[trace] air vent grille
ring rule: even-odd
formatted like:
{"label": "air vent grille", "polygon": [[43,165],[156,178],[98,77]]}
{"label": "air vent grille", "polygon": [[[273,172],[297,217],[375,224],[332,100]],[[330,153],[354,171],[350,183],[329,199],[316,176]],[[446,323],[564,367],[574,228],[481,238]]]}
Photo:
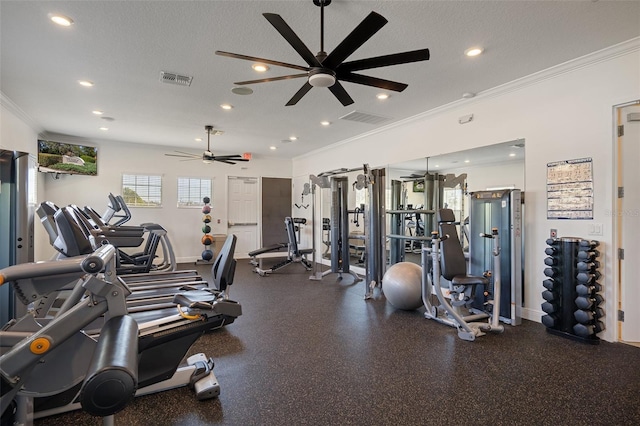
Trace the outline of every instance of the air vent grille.
{"label": "air vent grille", "polygon": [[190,86],[192,81],[193,77],[181,75],[173,73],[162,71],[160,73],[160,81],[164,83],[185,86]]}
{"label": "air vent grille", "polygon": [[391,120],[391,118],[372,114],[364,112],[358,111],[353,111],[343,116],[339,119],[353,121],[370,124],[380,124]]}

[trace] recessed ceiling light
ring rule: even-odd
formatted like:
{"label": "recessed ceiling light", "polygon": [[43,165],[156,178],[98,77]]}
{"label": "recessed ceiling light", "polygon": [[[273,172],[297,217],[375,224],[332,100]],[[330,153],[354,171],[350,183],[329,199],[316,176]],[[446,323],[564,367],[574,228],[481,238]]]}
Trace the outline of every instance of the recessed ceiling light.
{"label": "recessed ceiling light", "polygon": [[109,129],[108,127],[100,127],[99,130],[106,131],[110,130]]}
{"label": "recessed ceiling light", "polygon": [[230,110],[234,107],[232,105],[228,104],[224,104],[220,105],[222,109],[226,110]]}
{"label": "recessed ceiling light", "polygon": [[385,100],[389,98],[389,95],[385,93],[381,93],[376,95],[377,99],[381,100]]}
{"label": "recessed ceiling light", "polygon": [[464,160],[464,163],[470,163],[470,160]]}
{"label": "recessed ceiling light", "polygon": [[252,67],[256,72],[266,72],[269,68],[267,65],[261,64],[253,64]]}
{"label": "recessed ceiling light", "polygon": [[441,167],[440,166],[436,164],[434,167],[437,168]]}
{"label": "recessed ceiling light", "polygon": [[235,87],[231,89],[232,93],[239,95],[249,95],[253,93],[253,91],[251,88],[247,87]]}
{"label": "recessed ceiling light", "polygon": [[98,110],[94,110],[91,112],[95,115],[101,115],[105,112]]}
{"label": "recessed ceiling light", "polygon": [[202,138],[195,138],[194,140],[197,142],[201,142],[202,140]]}
{"label": "recessed ceiling light", "polygon": [[322,121],[319,123],[323,126],[329,126],[331,123],[328,121]]}
{"label": "recessed ceiling light", "polygon": [[483,51],[484,50],[480,47],[473,47],[468,49],[464,52],[466,56],[470,57],[474,57],[480,55]]}
{"label": "recessed ceiling light", "polygon": [[298,138],[296,136],[292,136],[288,138],[290,139],[288,140],[292,141],[296,141]]}
{"label": "recessed ceiling light", "polygon": [[510,153],[509,156],[511,157],[515,157],[516,155],[516,153]]}
{"label": "recessed ceiling light", "polygon": [[57,24],[61,26],[68,27],[72,25],[74,21],[70,18],[66,16],[57,14],[50,14],[49,16],[52,21]]}
{"label": "recessed ceiling light", "polygon": [[95,84],[91,81],[87,80],[79,80],[78,83],[83,86],[86,87],[93,87],[94,85]]}
{"label": "recessed ceiling light", "polygon": [[278,148],[275,146],[270,146],[270,150],[275,150]]}

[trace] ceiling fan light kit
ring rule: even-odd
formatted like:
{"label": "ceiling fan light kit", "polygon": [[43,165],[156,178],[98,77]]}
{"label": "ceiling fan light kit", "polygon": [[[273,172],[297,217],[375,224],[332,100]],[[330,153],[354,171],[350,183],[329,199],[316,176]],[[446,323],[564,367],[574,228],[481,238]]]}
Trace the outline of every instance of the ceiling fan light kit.
{"label": "ceiling fan light kit", "polygon": [[407,84],[391,81],[354,72],[376,68],[428,60],[430,56],[429,49],[422,49],[345,62],[345,60],[366,42],[386,24],[387,20],[376,12],[372,12],[328,55],[324,49],[324,7],[330,4],[332,0],[313,0],[313,3],[321,9],[320,18],[320,50],[315,56],[281,16],[273,13],[263,13],[263,15],[301,57],[308,66],[303,66],[267,59],[217,50],[215,55],[224,56],[303,71],[302,73],[233,83],[242,86],[252,84],[300,78],[308,79],[285,105],[290,106],[297,104],[304,95],[314,87],[327,87],[344,107],[354,102],[340,82],[344,81],[399,92],[406,88]]}
{"label": "ceiling fan light kit", "polygon": [[331,72],[325,72],[323,69],[322,71],[318,71],[314,73],[310,73],[308,80],[309,84],[314,87],[330,87],[334,85],[336,81],[335,74]]}

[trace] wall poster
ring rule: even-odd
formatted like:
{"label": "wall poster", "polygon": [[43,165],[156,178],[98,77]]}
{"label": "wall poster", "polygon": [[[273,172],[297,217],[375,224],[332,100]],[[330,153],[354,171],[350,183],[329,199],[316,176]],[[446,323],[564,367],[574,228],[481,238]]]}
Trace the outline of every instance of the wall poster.
{"label": "wall poster", "polygon": [[593,178],[592,157],[547,163],[547,219],[593,219]]}

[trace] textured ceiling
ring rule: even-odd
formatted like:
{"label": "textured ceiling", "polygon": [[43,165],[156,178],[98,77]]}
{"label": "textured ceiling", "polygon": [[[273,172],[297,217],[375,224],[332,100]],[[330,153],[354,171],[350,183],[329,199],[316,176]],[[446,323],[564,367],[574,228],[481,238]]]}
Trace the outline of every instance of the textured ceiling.
{"label": "textured ceiling", "polygon": [[[291,69],[272,67],[266,74],[256,75],[249,62],[214,55],[216,49],[303,65],[303,61],[261,14],[267,12],[280,14],[314,54],[320,47],[320,10],[309,0],[281,1],[6,1],[0,2],[1,33],[0,80],[2,93],[29,116],[42,131],[93,140],[110,140],[157,145],[166,150],[179,149],[200,152],[206,147],[205,125],[211,124],[225,133],[211,140],[216,154],[254,152],[254,158],[273,156],[289,158],[365,133],[384,125],[460,99],[463,92],[477,93],[640,35],[640,1],[357,1],[335,0],[325,10],[325,51],[330,52],[371,10],[382,14],[389,22],[348,59],[351,60],[429,47],[432,56],[429,61],[375,69],[362,73],[409,84],[407,89],[382,102],[375,98],[380,89],[343,83],[355,103],[344,108],[327,89],[314,88],[295,106],[284,106],[304,82],[304,78],[251,85],[255,93],[246,97],[231,93],[235,81],[290,74]],[[338,119],[354,110],[391,118],[387,123],[375,125]],[[190,87],[162,84],[158,79],[162,70],[194,77]],[[48,14],[55,12],[72,17],[74,24],[66,29],[49,22]],[[486,50],[479,58],[466,58],[462,52],[477,44]],[[90,113],[97,108],[116,120],[108,122]],[[93,88],[83,88],[76,82],[82,78],[96,82]],[[226,102],[235,107],[227,112],[219,107]],[[297,142],[283,143],[292,134],[299,138]],[[333,123],[326,128],[319,124],[323,119]],[[97,130],[106,125],[109,131]],[[205,142],[193,141],[202,136]]]}

